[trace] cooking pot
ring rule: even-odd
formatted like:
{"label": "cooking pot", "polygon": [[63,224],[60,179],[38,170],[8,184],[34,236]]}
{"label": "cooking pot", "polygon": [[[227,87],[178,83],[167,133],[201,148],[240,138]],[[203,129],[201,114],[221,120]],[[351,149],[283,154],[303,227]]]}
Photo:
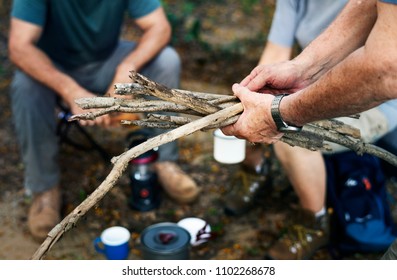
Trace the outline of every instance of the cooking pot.
{"label": "cooking pot", "polygon": [[146,260],[185,260],[189,259],[190,241],[191,237],[188,231],[174,223],[166,222],[155,224],[144,229],[140,236],[142,257]]}

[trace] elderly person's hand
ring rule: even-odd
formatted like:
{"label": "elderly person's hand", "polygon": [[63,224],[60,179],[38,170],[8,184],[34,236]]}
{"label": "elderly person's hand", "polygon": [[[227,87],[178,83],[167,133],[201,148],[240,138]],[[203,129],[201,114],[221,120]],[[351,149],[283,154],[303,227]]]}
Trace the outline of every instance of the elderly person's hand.
{"label": "elderly person's hand", "polygon": [[281,63],[261,65],[254,68],[248,76],[241,81],[240,85],[247,87],[251,91],[263,93],[279,94],[284,93],[293,93],[302,89],[314,82],[313,77],[305,77],[305,71],[303,65],[298,64],[293,61],[286,61]]}
{"label": "elderly person's hand", "polygon": [[239,84],[234,84],[232,88],[235,95],[239,98],[243,105],[244,110],[237,122],[221,129],[224,134],[229,135],[233,135],[239,138],[243,138],[253,143],[260,142],[269,143],[273,143],[277,141],[281,138],[282,134],[278,131],[271,115],[271,103],[274,97],[273,95],[269,94],[253,92],[246,87]]}

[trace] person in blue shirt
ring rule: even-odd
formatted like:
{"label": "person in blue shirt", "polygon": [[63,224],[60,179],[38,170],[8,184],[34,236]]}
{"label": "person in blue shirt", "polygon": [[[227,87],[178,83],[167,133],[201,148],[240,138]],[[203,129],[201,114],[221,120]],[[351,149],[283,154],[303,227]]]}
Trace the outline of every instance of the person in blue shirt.
{"label": "person in blue shirt", "polygon": [[[347,116],[372,110],[375,114],[376,125],[370,121],[366,124],[375,131],[375,135],[381,136],[395,127],[396,119],[394,115],[397,95],[395,73],[397,73],[397,54],[395,50],[397,39],[395,32],[397,28],[397,1],[389,0],[350,1],[335,20],[314,41],[310,42],[298,56],[291,60],[286,58],[262,64],[253,69],[250,74],[238,84],[233,85],[232,90],[244,105],[244,112],[235,124],[222,128],[225,135],[234,135],[252,142],[276,143],[282,149],[282,143],[277,142],[284,132],[293,133],[305,124],[318,120]],[[284,255],[296,255],[303,252],[301,247],[292,245],[288,247],[278,247],[279,251],[285,248]],[[397,240],[391,246],[383,258],[396,258]],[[323,200],[323,194],[317,191],[317,208],[312,210],[315,215],[321,215],[322,210],[318,206]],[[312,174],[321,174],[315,178],[324,178],[324,169]],[[301,239],[306,242],[314,236],[303,235]],[[279,153],[279,159],[291,153],[283,154]],[[307,166],[302,165],[301,168],[304,173]],[[301,196],[298,191],[302,204],[306,203]],[[317,157],[314,162],[322,161]],[[317,165],[317,169],[324,165]],[[296,181],[291,183],[297,185]]]}
{"label": "person in blue shirt", "polygon": [[[55,110],[58,98],[70,108],[72,114],[79,114],[85,112],[74,103],[76,99],[113,93],[113,84],[131,82],[129,76],[130,71],[137,71],[151,79],[172,88],[179,88],[181,66],[180,58],[176,51],[168,45],[171,34],[171,28],[159,0],[122,0],[118,1],[96,0],[71,0],[65,1],[49,0],[15,0],[12,5],[9,44],[9,57],[17,68],[10,90],[13,116],[25,170],[24,188],[34,196],[28,215],[28,226],[33,236],[40,240],[44,239],[49,231],[60,221],[61,194],[60,179],[60,170],[57,160],[59,150],[56,129]],[[172,198],[181,203],[191,203],[197,196],[199,189],[193,180],[179,168],[176,162],[178,158],[177,143],[173,142],[159,147],[159,161],[156,166],[163,187]],[[141,30],[140,38],[136,42],[120,40],[120,36],[126,14],[130,16]],[[106,115],[91,121],[80,121],[80,125],[96,125],[106,127],[111,126],[111,118]],[[151,130],[152,136],[165,132],[162,130]]]}

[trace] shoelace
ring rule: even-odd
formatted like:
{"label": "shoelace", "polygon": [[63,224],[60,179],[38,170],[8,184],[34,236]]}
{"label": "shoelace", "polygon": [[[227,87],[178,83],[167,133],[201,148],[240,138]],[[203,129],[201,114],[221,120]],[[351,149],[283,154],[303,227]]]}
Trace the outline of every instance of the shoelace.
{"label": "shoelace", "polygon": [[311,229],[309,229],[301,225],[292,225],[291,227],[287,229],[287,232],[284,241],[287,245],[289,248],[294,247],[298,256],[298,258],[302,258],[303,250],[304,248],[309,246],[309,241],[308,243],[307,236],[310,235],[318,235],[319,231]]}
{"label": "shoelace", "polygon": [[251,182],[257,179],[259,175],[255,175],[244,172],[240,170],[235,175],[233,179],[232,185],[234,185],[240,181],[242,182],[243,188],[238,187],[238,189],[242,191],[247,189],[250,188],[250,182]]}

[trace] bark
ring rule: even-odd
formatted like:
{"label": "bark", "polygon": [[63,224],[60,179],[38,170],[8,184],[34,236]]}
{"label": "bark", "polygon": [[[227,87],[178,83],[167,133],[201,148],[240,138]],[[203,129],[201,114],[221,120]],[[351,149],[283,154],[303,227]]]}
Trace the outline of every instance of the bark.
{"label": "bark", "polygon": [[[194,120],[188,117],[168,116],[153,114],[146,119],[135,121],[123,121],[124,124],[132,124],[151,127],[174,128],[172,131],[156,136],[112,159],[113,167],[104,181],[98,186],[94,192],[49,232],[48,236],[31,258],[34,259],[42,259],[45,255],[64,234],[76,225],[79,219],[85,215],[92,207],[98,203],[115,184],[121,176],[132,159],[154,148],[201,130],[206,130],[221,127],[236,122],[243,109],[242,104],[233,96],[193,92],[175,89],[169,89],[150,80],[137,73],[131,72],[132,84],[115,84],[115,93],[120,95],[125,94],[135,95],[134,99],[127,99],[116,97],[106,97],[89,99],[85,98],[76,101],[79,106],[85,109],[97,109],[99,110],[73,116],[70,120],[90,119],[112,112],[128,112],[133,113],[170,111],[177,113],[183,112],[199,118]],[[293,146],[298,146],[313,150],[329,149],[327,142],[333,142],[344,146],[360,154],[369,153],[385,160],[397,167],[397,157],[390,153],[380,148],[362,141],[359,130],[334,120],[325,120],[305,125],[302,131],[298,133],[286,133],[280,140]],[[143,95],[159,98],[160,100],[143,101]]]}

